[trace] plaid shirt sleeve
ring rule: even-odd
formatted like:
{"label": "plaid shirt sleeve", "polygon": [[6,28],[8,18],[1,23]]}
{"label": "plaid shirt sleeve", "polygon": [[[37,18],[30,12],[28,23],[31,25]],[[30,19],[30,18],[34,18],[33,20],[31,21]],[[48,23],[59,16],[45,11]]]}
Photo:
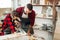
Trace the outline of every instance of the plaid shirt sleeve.
{"label": "plaid shirt sleeve", "polygon": [[12,33],[16,32],[15,31],[15,29],[11,20],[12,20],[10,14],[9,15],[8,14],[4,20],[4,21],[2,26],[3,32],[6,28],[8,24],[10,28]]}
{"label": "plaid shirt sleeve", "polygon": [[4,32],[2,32],[1,34],[0,32],[0,36],[3,36],[4,34]]}

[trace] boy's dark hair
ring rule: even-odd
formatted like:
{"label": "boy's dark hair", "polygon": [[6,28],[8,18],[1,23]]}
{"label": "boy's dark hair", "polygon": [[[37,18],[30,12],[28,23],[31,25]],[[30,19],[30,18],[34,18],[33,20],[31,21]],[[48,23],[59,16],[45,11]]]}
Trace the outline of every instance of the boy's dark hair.
{"label": "boy's dark hair", "polygon": [[27,4],[27,8],[30,10],[34,9],[33,8],[33,5],[31,4]]}
{"label": "boy's dark hair", "polygon": [[13,12],[12,10],[12,15],[18,17],[19,17],[19,13],[18,12],[17,13],[15,9]]}

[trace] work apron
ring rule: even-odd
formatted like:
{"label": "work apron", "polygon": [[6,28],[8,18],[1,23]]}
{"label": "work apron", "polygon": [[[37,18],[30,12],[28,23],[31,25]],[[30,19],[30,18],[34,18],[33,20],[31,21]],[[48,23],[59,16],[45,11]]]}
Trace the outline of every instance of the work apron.
{"label": "work apron", "polygon": [[[28,18],[23,18],[22,16],[20,17],[22,25],[21,27],[27,34],[27,32],[29,28],[30,23],[30,19]],[[33,34],[34,34],[33,28],[31,28],[30,33]]]}

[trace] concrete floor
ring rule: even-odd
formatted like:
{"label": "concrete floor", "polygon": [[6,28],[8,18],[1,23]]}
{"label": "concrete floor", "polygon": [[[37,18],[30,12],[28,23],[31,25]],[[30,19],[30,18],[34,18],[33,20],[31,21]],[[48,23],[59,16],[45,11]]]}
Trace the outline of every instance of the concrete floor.
{"label": "concrete floor", "polygon": [[[34,30],[35,32],[35,36],[37,36],[38,40],[40,40],[41,37],[45,39],[43,40],[52,40],[52,34],[51,34],[46,31],[44,31]],[[38,37],[39,37],[39,38],[38,39]]]}
{"label": "concrete floor", "polygon": [[[46,31],[34,30],[35,34],[33,35],[37,37],[34,39],[39,40],[52,40],[52,35]],[[16,34],[9,34],[11,35],[7,35],[0,37],[0,40],[9,40],[7,39],[14,40],[21,40],[19,39],[24,40],[28,40],[30,38],[27,36],[23,36]],[[19,32],[19,34],[20,34],[20,33]]]}

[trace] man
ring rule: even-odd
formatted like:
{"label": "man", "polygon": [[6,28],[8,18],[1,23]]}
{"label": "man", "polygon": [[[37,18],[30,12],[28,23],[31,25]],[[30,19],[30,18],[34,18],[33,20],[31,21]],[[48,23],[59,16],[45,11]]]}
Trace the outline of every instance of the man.
{"label": "man", "polygon": [[20,7],[15,10],[19,13],[22,25],[22,30],[23,28],[25,32],[29,35],[34,34],[33,27],[35,20],[35,10],[34,12],[32,4],[28,4],[24,7]]}
{"label": "man", "polygon": [[13,13],[7,15],[5,19],[3,20],[2,29],[3,32],[6,32],[6,34],[10,34],[15,32],[16,30],[15,29],[15,25],[13,21],[18,18],[18,13],[15,11],[11,12]]}

